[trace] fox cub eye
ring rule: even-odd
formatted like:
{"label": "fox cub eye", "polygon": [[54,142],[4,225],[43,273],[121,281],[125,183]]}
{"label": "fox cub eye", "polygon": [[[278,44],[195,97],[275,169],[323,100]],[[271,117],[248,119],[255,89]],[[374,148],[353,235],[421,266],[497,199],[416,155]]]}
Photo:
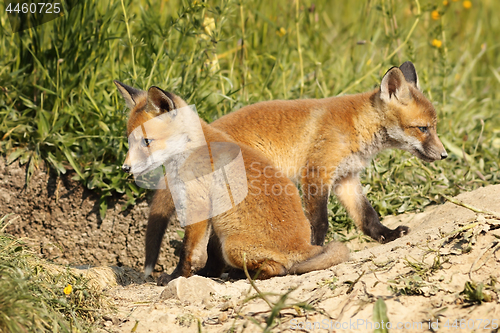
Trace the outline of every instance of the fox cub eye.
{"label": "fox cub eye", "polygon": [[427,133],[428,131],[428,127],[418,127],[419,130],[423,133]]}
{"label": "fox cub eye", "polygon": [[153,140],[145,138],[143,138],[141,144],[144,147],[149,147],[149,146]]}

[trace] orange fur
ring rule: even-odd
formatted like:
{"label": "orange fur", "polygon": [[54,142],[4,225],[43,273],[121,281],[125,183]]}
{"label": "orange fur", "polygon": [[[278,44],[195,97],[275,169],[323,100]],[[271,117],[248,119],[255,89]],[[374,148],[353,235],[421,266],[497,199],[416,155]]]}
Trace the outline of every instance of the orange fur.
{"label": "orange fur", "polygon": [[[368,235],[380,242],[388,242],[408,232],[408,228],[403,226],[391,231],[380,223],[377,215],[361,191],[359,175],[373,157],[380,151],[387,148],[405,149],[423,160],[430,161],[446,158],[447,154],[436,132],[436,111],[418,88],[417,76],[413,64],[407,62],[399,68],[393,68],[385,75],[379,88],[367,93],[319,99],[265,101],[244,107],[213,122],[212,126],[228,134],[235,141],[243,143],[260,151],[291,179],[301,184],[306,214],[313,228],[313,244],[323,244],[328,226],[327,202],[332,187],[359,228]],[[346,191],[339,191],[341,187],[346,187]],[[355,188],[357,193],[351,193]]]}
{"label": "orange fur", "polygon": [[[211,126],[229,135],[230,139],[258,150],[276,166],[274,177],[284,175],[301,185],[306,215],[311,224],[312,232],[311,236],[312,244],[323,245],[328,226],[327,202],[332,189],[360,229],[369,236],[380,242],[389,242],[409,232],[407,226],[400,226],[392,231],[380,223],[378,215],[362,192],[359,176],[374,155],[385,148],[398,148],[407,150],[422,159],[429,161],[446,158],[447,154],[436,133],[436,111],[419,89],[417,76],[413,64],[407,62],[398,68],[393,68],[386,73],[379,88],[367,93],[337,97],[283,101],[267,101],[244,107],[213,122]],[[146,272],[151,271],[156,262],[164,231],[175,211],[172,201],[162,200],[161,213],[150,214],[146,239]],[[202,272],[207,275],[215,275],[218,270],[210,268],[218,266],[219,248],[216,238],[212,238],[208,244],[209,261]],[[128,105],[134,105],[136,99],[138,110],[146,105],[145,93],[129,87],[130,92],[118,86]],[[139,123],[133,118],[140,116],[132,114],[128,127],[134,129]],[[264,167],[266,174],[271,175],[273,171]],[[198,267],[204,264],[205,260],[199,260]],[[427,129],[425,134],[419,127]],[[155,197],[161,195],[159,190]]]}
{"label": "orange fur", "polygon": [[[157,283],[165,284],[177,276],[189,276],[205,265],[208,240],[215,237],[220,247],[220,253],[224,262],[237,269],[243,269],[243,256],[246,256],[248,270],[254,271],[260,270],[260,279],[290,273],[302,273],[313,270],[323,269],[346,260],[349,254],[347,248],[341,244],[331,245],[325,248],[311,244],[311,231],[309,222],[303,212],[298,191],[292,182],[278,171],[260,152],[245,145],[239,144],[244,163],[249,192],[243,201],[229,210],[210,219],[187,226],[179,264],[171,275],[163,274]],[[185,102],[173,94],[164,92],[154,86],[147,92],[141,92],[117,82],[117,86],[127,102],[132,108],[127,129],[128,135],[136,135],[129,140],[139,140],[143,131],[133,131],[160,114],[171,111],[169,105],[179,108],[186,106]],[[156,262],[160,244],[168,220],[172,215],[172,199],[167,190],[157,190],[153,200],[146,238],[146,251],[150,243],[153,248],[146,262]],[[149,152],[170,136],[168,123],[157,131],[147,130],[147,138],[152,143],[146,148],[136,145],[131,145],[123,168],[129,171],[137,164],[143,148]],[[202,129],[207,143],[220,142],[234,142],[229,136],[200,120]],[[182,170],[196,170],[207,157],[201,153],[202,148],[195,148],[182,166]],[[221,274],[220,267],[209,274]],[[281,190],[280,194],[272,190],[277,188]]]}

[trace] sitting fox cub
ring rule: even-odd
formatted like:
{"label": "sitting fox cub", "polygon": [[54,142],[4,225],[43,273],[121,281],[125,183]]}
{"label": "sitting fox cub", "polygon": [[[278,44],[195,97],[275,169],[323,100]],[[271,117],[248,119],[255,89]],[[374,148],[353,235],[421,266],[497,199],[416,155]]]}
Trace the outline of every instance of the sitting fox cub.
{"label": "sitting fox cub", "polygon": [[[205,266],[209,238],[218,245],[219,255],[226,264],[238,269],[243,269],[243,259],[246,254],[247,268],[251,271],[260,270],[259,279],[288,274],[298,274],[330,267],[348,259],[349,252],[343,244],[332,242],[324,247],[311,244],[311,226],[304,214],[297,188],[289,179],[279,173],[261,153],[245,145],[237,144],[227,135],[199,119],[204,139],[200,139],[188,129],[200,125],[181,119],[179,110],[188,106],[180,97],[152,86],[147,93],[114,81],[131,110],[127,128],[130,146],[122,169],[137,176],[145,174],[163,164],[166,171],[173,164],[184,177],[195,181],[189,183],[193,192],[184,187],[180,195],[194,200],[193,213],[206,218],[202,222],[187,224],[179,264],[171,275],[163,274],[157,282],[160,286],[179,276],[189,276]],[[207,189],[197,183],[198,177],[209,174],[214,169],[218,169],[214,156],[214,146],[230,142],[240,151],[246,179],[238,179],[249,184],[248,193],[236,206],[233,192],[233,207],[221,214],[210,214],[219,198],[207,200],[208,206],[195,203],[203,202]],[[156,259],[165,229],[158,222],[170,218],[167,214],[172,214],[175,201],[170,191],[173,180],[160,178],[160,182],[168,183],[156,192],[151,207],[147,237],[159,237],[160,243],[155,245]],[[212,276],[220,275],[222,267],[208,267],[205,273]],[[287,193],[271,194],[269,188],[287,189]],[[208,164],[210,171],[199,167]],[[189,151],[188,155],[181,157],[183,151]],[[207,145],[203,146],[198,143],[205,140]]]}

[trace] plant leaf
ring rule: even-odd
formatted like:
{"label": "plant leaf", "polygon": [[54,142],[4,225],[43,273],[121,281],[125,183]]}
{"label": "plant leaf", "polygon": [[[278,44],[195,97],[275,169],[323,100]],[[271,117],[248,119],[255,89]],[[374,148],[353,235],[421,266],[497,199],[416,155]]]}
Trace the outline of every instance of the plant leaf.
{"label": "plant leaf", "polygon": [[373,317],[374,327],[379,327],[374,330],[374,333],[388,333],[387,324],[389,321],[387,314],[387,308],[385,303],[382,297],[378,298],[374,305],[373,312]]}

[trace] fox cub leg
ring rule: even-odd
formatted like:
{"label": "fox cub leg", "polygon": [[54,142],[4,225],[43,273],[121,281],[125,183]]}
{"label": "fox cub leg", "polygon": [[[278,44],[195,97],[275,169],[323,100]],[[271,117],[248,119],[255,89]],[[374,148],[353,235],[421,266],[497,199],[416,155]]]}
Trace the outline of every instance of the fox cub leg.
{"label": "fox cub leg", "polygon": [[322,173],[317,167],[312,167],[304,170],[301,180],[301,187],[303,194],[302,196],[305,208],[306,215],[311,225],[311,241],[312,245],[323,245],[329,225],[328,220],[328,201],[332,184],[324,169]]}
{"label": "fox cub leg", "polygon": [[169,189],[165,190],[158,190],[156,191],[152,201],[151,208],[146,231],[145,246],[146,257],[144,265],[145,275],[149,276],[153,270],[157,262],[164,234],[169,223],[175,216],[175,208]]}
{"label": "fox cub leg", "polygon": [[[246,261],[249,274],[252,279],[256,278],[261,280],[268,279],[275,276],[283,276],[287,274],[287,271],[283,265],[273,260],[269,259],[254,261],[256,260],[250,260],[250,262],[247,257]],[[241,268],[240,275],[232,275],[231,278],[246,278],[246,276],[242,274],[244,265],[242,259],[237,261]]]}
{"label": "fox cub leg", "polygon": [[[228,240],[224,245],[224,256],[232,267],[239,269],[241,274],[243,272],[245,263],[251,277],[254,278],[256,273],[259,272],[257,278],[260,279],[268,279],[275,276],[282,276],[287,274],[286,268],[280,263],[269,258],[283,257],[283,254],[263,249],[259,249],[258,256],[254,254],[256,251],[251,252],[251,246],[245,246],[239,242]],[[244,278],[243,274],[235,276]],[[245,261],[242,259],[245,254]],[[247,247],[250,251],[246,251]]]}
{"label": "fox cub leg", "polygon": [[305,243],[297,244],[297,248],[294,251],[286,253],[272,249],[272,247],[261,248],[255,252],[255,241],[250,239],[245,243],[240,236],[233,239],[228,239],[223,248],[224,256],[231,266],[243,270],[244,264],[243,256],[245,253],[246,259],[246,265],[251,276],[258,272],[257,278],[262,279],[267,279],[276,276],[282,276],[288,274],[301,274],[317,270],[326,269],[345,261],[349,259],[349,250],[344,244],[337,242],[331,242],[323,247]]}
{"label": "fox cub leg", "polygon": [[388,228],[381,224],[377,213],[363,193],[361,183],[360,185],[359,177],[351,174],[337,181],[334,186],[334,190],[336,195],[347,210],[349,214],[353,219],[358,228],[365,234],[381,243],[386,243],[394,240],[410,232],[408,226],[399,226],[393,230]]}
{"label": "fox cub leg", "polygon": [[163,273],[158,279],[157,283],[160,287],[166,285],[172,280],[180,276],[187,277],[191,276],[195,272],[204,267],[207,260],[207,247],[211,232],[211,226],[207,220],[185,226],[185,232],[183,246],[181,250],[179,262],[172,274]]}
{"label": "fox cub leg", "polygon": [[212,230],[212,232],[208,244],[207,249],[207,253],[208,257],[205,266],[199,271],[195,273],[205,277],[220,277],[224,270],[226,266],[222,253],[221,246],[220,242],[218,238]]}

